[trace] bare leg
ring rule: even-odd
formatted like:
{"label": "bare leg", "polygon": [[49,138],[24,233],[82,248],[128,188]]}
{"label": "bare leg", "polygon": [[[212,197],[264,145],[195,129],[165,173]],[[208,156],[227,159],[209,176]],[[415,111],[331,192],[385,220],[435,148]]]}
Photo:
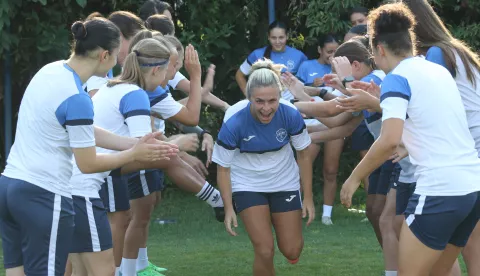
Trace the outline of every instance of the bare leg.
{"label": "bare leg", "polygon": [[454,265],[457,260],[457,258],[460,254],[462,249],[451,244],[448,244],[443,252],[440,257],[434,265],[431,271],[430,276],[447,276],[454,275],[460,271],[454,271],[455,267]]}
{"label": "bare leg", "polygon": [[108,213],[109,220],[112,234],[113,248],[113,253],[116,267],[120,267],[122,259],[125,238],[125,234],[130,221],[130,211],[119,211],[121,212]]}
{"label": "bare leg", "polygon": [[386,202],[382,213],[380,217],[380,228],[382,236],[384,263],[385,261],[385,271],[397,271],[398,267],[398,239],[394,227],[394,223],[396,208],[396,189],[390,189],[390,191],[387,195]]}
{"label": "bare leg", "polygon": [[302,224],[301,209],[296,211],[285,212],[279,213],[272,213],[272,220],[276,235],[277,243],[280,250],[285,257],[290,261],[295,261],[299,258],[303,248],[304,243],[302,233]]}
{"label": "bare leg", "polygon": [[[338,140],[330,141],[325,143],[323,164],[324,192],[324,211],[322,217],[322,222],[327,225],[331,224],[331,219],[325,220],[325,217],[331,218],[331,208],[333,207],[337,190],[337,176],[340,158],[341,154],[343,150],[344,140],[339,138]],[[330,210],[326,212],[325,208]]]}
{"label": "bare leg", "polygon": [[470,237],[462,253],[464,259],[467,266],[468,275],[475,276],[480,276],[480,225],[478,222]]}
{"label": "bare leg", "polygon": [[70,258],[68,258],[67,261],[66,268],[64,276],[72,276],[73,272],[72,271],[72,264],[70,260]]}
{"label": "bare leg", "polygon": [[271,223],[270,210],[268,205],[261,205],[248,208],[244,210],[239,214],[244,224],[254,248],[255,255],[253,267],[253,276],[274,276],[275,274],[273,262],[274,252],[274,243],[271,228],[272,227]]}
{"label": "bare leg", "polygon": [[24,268],[25,267],[22,266],[18,267],[6,269],[6,276],[25,276],[24,269]]}
{"label": "bare leg", "polygon": [[[362,180],[364,184],[364,190],[368,192],[369,180],[369,176],[366,177]],[[361,161],[365,156],[367,154],[368,150],[363,150],[359,152],[360,158]]]}
{"label": "bare leg", "polygon": [[371,194],[367,196],[366,209],[366,215],[374,230],[377,239],[381,247],[383,247],[382,237],[380,229],[380,222],[379,224],[381,214],[384,208],[386,198],[384,195],[378,194]]}

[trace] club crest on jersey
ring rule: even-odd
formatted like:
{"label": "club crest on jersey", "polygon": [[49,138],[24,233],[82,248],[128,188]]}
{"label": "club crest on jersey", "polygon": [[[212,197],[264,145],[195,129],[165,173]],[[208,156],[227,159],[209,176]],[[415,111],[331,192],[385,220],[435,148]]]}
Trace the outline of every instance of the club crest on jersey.
{"label": "club crest on jersey", "polygon": [[295,66],[295,62],[292,60],[288,60],[287,63],[287,67],[289,71],[293,70]]}
{"label": "club crest on jersey", "polygon": [[284,141],[287,136],[287,131],[284,129],[282,128],[276,131],[276,137],[277,141],[282,142]]}

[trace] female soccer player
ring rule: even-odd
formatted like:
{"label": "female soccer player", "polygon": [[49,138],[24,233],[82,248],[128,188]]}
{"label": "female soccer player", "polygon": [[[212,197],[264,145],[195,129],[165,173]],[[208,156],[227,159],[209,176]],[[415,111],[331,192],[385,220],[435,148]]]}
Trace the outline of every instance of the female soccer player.
{"label": "female soccer player", "polygon": [[368,13],[368,9],[364,7],[359,6],[354,8],[353,8],[350,13],[350,20],[353,27],[357,26],[358,25],[363,25],[367,23],[367,21],[366,23]]}
{"label": "female soccer player", "polygon": [[2,234],[4,253],[4,262],[7,275],[60,275],[64,273],[73,230],[74,216],[69,180],[72,173],[72,153],[81,171],[85,173],[94,173],[113,169],[138,159],[142,155],[147,156],[144,160],[161,158],[159,149],[149,154],[144,139],[131,150],[113,154],[96,154],[95,145],[122,150],[128,141],[119,139],[115,136],[101,129],[93,127],[93,108],[90,98],[82,89],[82,84],[93,75],[103,76],[115,65],[120,43],[120,32],[109,20],[95,19],[87,22],[76,22],[71,26],[75,39],[71,57],[66,61],[58,61],[44,66],[32,79],[24,95],[20,109],[15,141],[8,159],[6,168],[0,180],[0,230]]}
{"label": "female soccer player", "polygon": [[[441,65],[448,69],[451,73],[455,80],[463,102],[467,117],[469,129],[475,141],[477,151],[480,158],[480,59],[465,43],[453,37],[428,2],[423,0],[417,1],[404,1],[407,6],[417,18],[417,23],[415,30],[420,54],[425,55],[426,59]],[[480,262],[478,262],[480,255],[480,226],[477,225],[462,253],[470,275],[480,275]]]}
{"label": "female soccer player", "polygon": [[[301,218],[309,215],[307,226],[314,219],[315,213],[312,192],[312,169],[307,148],[311,143],[301,114],[288,102],[282,99],[280,95],[282,90],[279,77],[281,67],[268,60],[254,62],[246,88],[248,100],[244,100],[231,107],[227,112],[214,149],[213,161],[218,164],[218,183],[226,206],[225,227],[232,236],[237,235],[232,226],[237,227],[236,216],[233,205],[243,221],[254,248],[255,256],[252,275],[259,276],[275,275],[273,264],[274,243],[271,228],[273,223],[279,248],[282,253],[292,264],[297,262],[303,247],[302,228]],[[297,151],[298,167],[291,148],[290,141]],[[304,198],[302,205],[300,190],[301,181]]]}
{"label": "female soccer player", "polygon": [[142,20],[145,21],[151,16],[157,14],[163,15],[167,16],[170,20],[173,20],[172,14],[174,12],[170,4],[164,1],[154,0],[148,0],[144,2],[139,11],[139,15]]}
{"label": "female soccer player", "polygon": [[168,17],[162,14],[154,14],[147,18],[145,22],[146,29],[147,28],[151,30],[155,30],[160,32],[164,35],[175,35],[175,27],[173,21]]}
{"label": "female soccer player", "polygon": [[[265,58],[272,60],[275,64],[283,64],[286,70],[296,75],[300,65],[307,60],[307,58],[304,53],[296,49],[290,47],[286,45],[288,38],[287,28],[285,23],[278,21],[273,21],[268,28],[268,35],[269,45],[265,47],[254,50],[245,60],[236,73],[235,77],[238,85],[246,97],[246,82],[247,84],[246,76],[249,74],[251,67],[258,59]],[[288,100],[293,99],[293,96],[287,91],[282,91],[282,98]]]}
{"label": "female soccer player", "polygon": [[480,165],[474,141],[469,131],[465,112],[457,86],[447,69],[420,58],[414,57],[415,51],[414,16],[403,3],[383,5],[369,14],[369,34],[376,65],[388,74],[383,81],[381,89],[382,125],[381,135],[366,156],[355,169],[345,183],[341,192],[342,203],[349,207],[353,193],[358,188],[361,178],[372,171],[389,157],[403,140],[411,161],[417,168],[416,174],[418,178],[414,194],[410,199],[405,214],[405,221],[401,232],[399,246],[399,275],[429,275],[430,273],[450,271],[459,253],[466,243],[478,220],[480,177],[478,173]]}
{"label": "female soccer player", "polygon": [[346,42],[350,40],[352,38],[358,36],[364,36],[367,32],[367,25],[363,24],[359,25],[357,25],[351,28],[344,37],[344,42]]}

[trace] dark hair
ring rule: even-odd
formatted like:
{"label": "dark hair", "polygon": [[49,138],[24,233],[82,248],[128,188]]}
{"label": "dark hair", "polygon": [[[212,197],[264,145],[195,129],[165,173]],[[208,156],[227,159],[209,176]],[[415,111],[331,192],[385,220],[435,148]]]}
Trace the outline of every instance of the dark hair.
{"label": "dark hair", "polygon": [[367,25],[365,24],[361,24],[353,27],[347,32],[350,33],[351,33],[364,36],[365,35],[367,34]]}
{"label": "dark hair", "polygon": [[141,7],[139,11],[139,15],[142,20],[145,21],[151,16],[157,14],[162,14],[167,10],[173,15],[174,13],[172,8],[170,4],[166,2],[157,0],[147,0]]}
{"label": "dark hair", "polygon": [[417,19],[417,23],[414,29],[417,38],[418,48],[422,54],[427,54],[426,53],[430,47],[435,46],[439,47],[442,51],[447,67],[451,72],[456,72],[457,68],[456,59],[453,50],[457,52],[465,67],[466,71],[467,77],[472,84],[475,84],[474,79],[473,68],[474,68],[480,71],[480,60],[477,54],[473,52],[470,48],[461,41],[453,37],[442,21],[427,1],[423,0],[405,0],[403,1],[415,16]]}
{"label": "dark hair", "polygon": [[139,17],[132,13],[127,11],[115,11],[107,18],[111,21],[119,28],[124,38],[128,40],[133,37],[136,33],[144,28],[143,22]]}
{"label": "dark hair", "polygon": [[317,44],[320,48],[324,48],[326,43],[338,43],[336,37],[332,34],[321,34],[317,39]]}
{"label": "dark hair", "polygon": [[351,10],[349,15],[351,16],[352,14],[356,13],[360,13],[366,16],[367,16],[369,11],[366,7],[360,6],[356,6],[358,7],[355,7]]}
{"label": "dark hair", "polygon": [[173,21],[168,18],[167,16],[160,14],[156,14],[151,16],[145,21],[145,27],[151,30],[159,31],[160,32],[165,35],[173,35],[175,32],[175,27]]}
{"label": "dark hair", "polygon": [[351,40],[356,41],[360,43],[366,47],[368,51],[369,49],[369,52],[371,48],[369,38],[368,40],[368,36],[364,35],[365,36],[356,36],[350,39]]}
{"label": "dark hair", "polygon": [[336,57],[342,56],[347,57],[351,64],[355,61],[362,62],[369,66],[373,69],[375,69],[375,66],[371,56],[370,52],[367,47],[360,42],[355,40],[349,40],[338,47],[334,55]]}
{"label": "dark hair", "polygon": [[[288,32],[287,25],[283,22],[275,20],[269,25],[268,29],[268,33],[270,36],[270,32],[274,29],[277,28],[284,29],[286,34],[288,34]],[[264,58],[270,59],[271,57],[272,46],[269,43],[266,48],[264,54]]]}
{"label": "dark hair", "polygon": [[90,20],[94,18],[104,18],[104,16],[99,12],[91,12],[93,13],[89,14],[85,20],[85,21]]}
{"label": "dark hair", "polygon": [[400,56],[409,53],[416,55],[415,42],[415,33],[413,32],[415,24],[415,18],[409,9],[402,3],[395,3],[381,6],[371,12],[368,17],[369,27],[368,33],[371,45],[374,49],[379,43],[382,43],[396,55]]}
{"label": "dark hair", "polygon": [[89,52],[93,51],[99,48],[106,50],[110,52],[119,47],[120,43],[120,31],[113,23],[103,18],[98,18],[96,17],[85,22],[77,21],[72,25],[71,29],[74,39],[72,50],[73,53],[78,56],[87,56]]}

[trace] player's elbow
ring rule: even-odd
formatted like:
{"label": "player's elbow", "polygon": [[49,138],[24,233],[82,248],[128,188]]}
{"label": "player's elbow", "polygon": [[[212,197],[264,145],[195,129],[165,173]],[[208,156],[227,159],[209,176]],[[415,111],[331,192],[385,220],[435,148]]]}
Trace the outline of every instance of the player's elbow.
{"label": "player's elbow", "polygon": [[80,171],[84,174],[90,174],[98,172],[95,169],[94,162],[77,162],[77,165]]}

